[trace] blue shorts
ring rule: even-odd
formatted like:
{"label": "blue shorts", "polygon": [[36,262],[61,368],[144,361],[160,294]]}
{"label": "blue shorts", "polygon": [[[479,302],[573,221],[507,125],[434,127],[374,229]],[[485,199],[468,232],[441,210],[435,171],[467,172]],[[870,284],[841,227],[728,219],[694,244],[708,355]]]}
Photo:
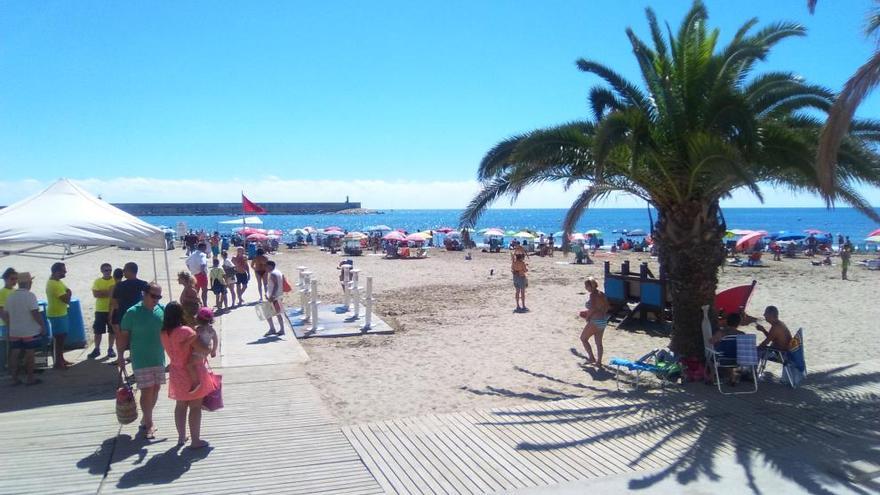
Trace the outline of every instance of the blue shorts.
{"label": "blue shorts", "polygon": [[28,350],[32,350],[39,349],[42,345],[42,338],[36,337],[29,340],[18,340],[20,339],[10,341],[10,349]]}
{"label": "blue shorts", "polygon": [[52,331],[52,335],[68,334],[69,328],[69,319],[68,315],[58,317],[50,317],[48,318]]}

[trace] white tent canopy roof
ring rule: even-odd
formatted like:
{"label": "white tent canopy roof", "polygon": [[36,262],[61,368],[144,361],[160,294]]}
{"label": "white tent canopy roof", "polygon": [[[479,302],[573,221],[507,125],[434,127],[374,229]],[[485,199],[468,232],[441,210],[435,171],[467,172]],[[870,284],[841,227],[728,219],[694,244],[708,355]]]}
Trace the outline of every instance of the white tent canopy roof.
{"label": "white tent canopy roof", "polygon": [[66,244],[96,246],[121,246],[150,249],[165,249],[165,240],[163,231],[97,198],[66,179],[60,179],[43,191],[0,210],[0,243]]}
{"label": "white tent canopy roof", "polygon": [[264,223],[259,217],[255,216],[251,216],[249,217],[229,220],[218,222],[221,224],[235,224],[256,225],[260,225]]}

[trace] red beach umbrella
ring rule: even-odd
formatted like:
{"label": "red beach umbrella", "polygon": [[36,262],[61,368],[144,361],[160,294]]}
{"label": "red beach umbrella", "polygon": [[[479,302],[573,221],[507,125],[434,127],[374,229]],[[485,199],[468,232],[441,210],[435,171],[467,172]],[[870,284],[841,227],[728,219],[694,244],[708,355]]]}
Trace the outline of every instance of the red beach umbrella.
{"label": "red beach umbrella", "polygon": [[268,240],[268,236],[264,234],[260,233],[254,233],[247,236],[247,240],[252,241],[264,241]]}
{"label": "red beach umbrella", "polygon": [[762,238],[767,234],[763,232],[754,232],[744,236],[736,242],[736,249],[739,251],[744,251],[751,248]]}
{"label": "red beach umbrella", "polygon": [[441,227],[443,228],[435,229],[435,232],[439,232],[442,233],[447,234],[455,230],[456,229],[454,229],[450,227]]}
{"label": "red beach umbrella", "polygon": [[406,240],[406,236],[404,236],[401,232],[397,231],[392,231],[387,234],[382,238],[383,240],[392,241],[404,241]]}

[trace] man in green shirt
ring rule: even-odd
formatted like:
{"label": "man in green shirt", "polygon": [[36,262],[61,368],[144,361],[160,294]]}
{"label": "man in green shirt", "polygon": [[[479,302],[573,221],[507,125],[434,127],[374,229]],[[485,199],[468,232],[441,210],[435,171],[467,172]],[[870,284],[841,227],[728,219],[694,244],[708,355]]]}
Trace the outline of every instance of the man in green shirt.
{"label": "man in green shirt", "polygon": [[140,394],[140,403],[143,414],[141,427],[144,431],[147,439],[155,439],[155,428],[153,422],[153,410],[157,401],[161,385],[165,383],[165,354],[160,338],[164,315],[164,308],[158,304],[162,297],[162,287],[155,283],[150,283],[143,292],[143,300],[128,309],[122,318],[119,335],[117,336],[118,364],[120,368],[125,365],[124,352],[129,349],[135,378]]}
{"label": "man in green shirt", "polygon": [[46,285],[47,307],[46,312],[54,340],[54,369],[65,369],[72,364],[64,360],[64,343],[69,329],[68,308],[72,294],[69,288],[61,281],[66,275],[66,267],[64,263],[56,262],[51,267],[51,275]]}

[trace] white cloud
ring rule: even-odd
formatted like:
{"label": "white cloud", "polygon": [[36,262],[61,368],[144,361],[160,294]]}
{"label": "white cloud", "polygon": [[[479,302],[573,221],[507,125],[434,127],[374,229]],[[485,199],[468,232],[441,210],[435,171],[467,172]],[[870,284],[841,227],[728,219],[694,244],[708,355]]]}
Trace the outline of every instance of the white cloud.
{"label": "white cloud", "polygon": [[[160,179],[133,177],[75,179],[77,184],[111,202],[238,202],[241,190],[254,202],[343,202],[347,195],[351,201],[361,202],[363,207],[377,209],[457,209],[465,207],[480,188],[476,180],[455,181],[315,180],[293,180],[270,176],[259,178],[232,179],[224,181],[193,179]],[[578,189],[566,191],[558,184],[542,184],[526,190],[512,206],[507,198],[498,201],[493,208],[564,208],[569,206],[579,193]],[[810,195],[793,195],[787,191],[779,191],[766,187],[764,207],[821,207],[825,204],[817,197]],[[9,204],[39,191],[50,183],[31,179],[0,182],[0,204]],[[642,201],[628,195],[615,195],[596,206],[615,208],[639,208],[645,206]],[[727,207],[754,207],[763,206],[748,191],[740,190],[723,203]],[[880,204],[880,190],[868,189],[861,192],[875,205]]]}

